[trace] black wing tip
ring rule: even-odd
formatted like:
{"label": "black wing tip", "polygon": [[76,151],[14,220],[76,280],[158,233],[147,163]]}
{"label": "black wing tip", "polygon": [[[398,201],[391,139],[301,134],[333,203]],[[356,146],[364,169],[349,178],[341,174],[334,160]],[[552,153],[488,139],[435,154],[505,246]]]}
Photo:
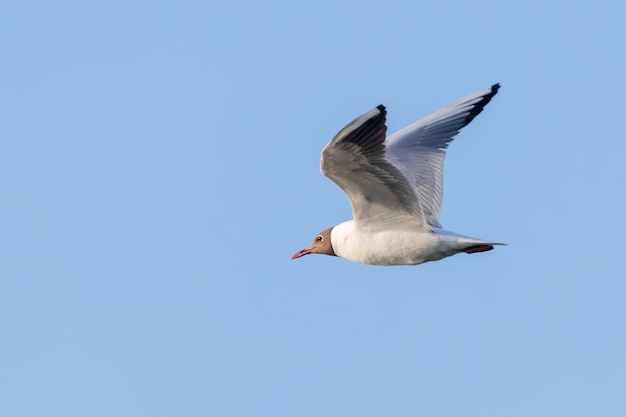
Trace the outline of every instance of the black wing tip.
{"label": "black wing tip", "polygon": [[481,100],[474,105],[466,119],[464,126],[470,123],[476,116],[482,112],[484,108],[498,92],[500,87],[500,83],[496,83],[490,87],[490,91],[486,94],[482,96]]}
{"label": "black wing tip", "polygon": [[386,108],[381,104],[365,113],[353,120],[337,133],[331,142],[346,142],[354,144],[371,151],[378,148],[383,149],[383,144],[385,140],[386,126]]}
{"label": "black wing tip", "polygon": [[376,108],[379,112],[378,114],[373,117],[373,119],[383,123],[384,125],[386,122],[386,117],[387,113],[386,108],[385,106],[381,104],[376,107]]}
{"label": "black wing tip", "polygon": [[491,91],[483,96],[483,99],[476,105],[477,107],[481,105],[484,107],[498,92],[501,86],[500,83],[497,83],[492,85],[490,89]]}

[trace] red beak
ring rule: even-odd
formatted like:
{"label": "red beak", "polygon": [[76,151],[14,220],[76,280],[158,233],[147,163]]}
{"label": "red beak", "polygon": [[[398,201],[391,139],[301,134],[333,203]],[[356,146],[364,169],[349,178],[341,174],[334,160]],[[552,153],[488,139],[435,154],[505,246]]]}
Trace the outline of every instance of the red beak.
{"label": "red beak", "polygon": [[296,259],[309,254],[311,253],[311,250],[307,248],[300,251],[299,251],[293,255],[291,259]]}

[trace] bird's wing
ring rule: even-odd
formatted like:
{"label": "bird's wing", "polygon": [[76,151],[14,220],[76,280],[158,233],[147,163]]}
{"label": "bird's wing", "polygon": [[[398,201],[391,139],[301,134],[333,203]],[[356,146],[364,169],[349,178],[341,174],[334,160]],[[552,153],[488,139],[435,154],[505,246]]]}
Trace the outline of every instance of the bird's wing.
{"label": "bird's wing", "polygon": [[339,186],[347,195],[351,203],[356,227],[375,229],[382,227],[389,229],[395,226],[409,227],[430,230],[423,217],[422,210],[414,188],[404,175],[386,156],[385,144],[386,126],[386,109],[381,105],[355,119],[339,132],[322,151],[321,164],[321,172]]}
{"label": "bird's wing", "polygon": [[500,86],[496,84],[488,88],[468,96],[453,103],[404,128],[388,137],[385,143],[386,149],[386,160],[402,173],[420,204],[425,222],[432,227],[441,228],[438,220],[443,194],[443,165],[445,157],[445,149],[463,127],[470,123],[483,109],[496,94]]}

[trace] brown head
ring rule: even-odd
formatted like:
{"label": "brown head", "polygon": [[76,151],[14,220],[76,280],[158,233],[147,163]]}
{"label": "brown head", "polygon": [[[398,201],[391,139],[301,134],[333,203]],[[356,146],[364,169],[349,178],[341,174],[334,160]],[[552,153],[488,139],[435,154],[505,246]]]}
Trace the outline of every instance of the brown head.
{"label": "brown head", "polygon": [[293,259],[299,258],[305,255],[312,254],[323,254],[332,256],[336,256],[331,243],[331,232],[334,227],[329,227],[317,235],[310,246],[298,252],[292,256],[292,260]]}

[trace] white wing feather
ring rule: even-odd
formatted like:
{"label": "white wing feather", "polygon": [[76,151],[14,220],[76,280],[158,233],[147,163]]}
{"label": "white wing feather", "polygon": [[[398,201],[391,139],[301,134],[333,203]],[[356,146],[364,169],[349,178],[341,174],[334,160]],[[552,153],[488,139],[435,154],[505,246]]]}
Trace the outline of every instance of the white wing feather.
{"label": "white wing feather", "polygon": [[443,165],[445,157],[445,149],[458,133],[460,129],[470,123],[483,109],[498,91],[499,83],[488,88],[463,98],[448,106],[437,111],[389,136],[385,142],[387,159],[398,168],[409,181],[421,205],[424,218],[427,224],[436,228],[442,228],[438,221],[443,195]]}

